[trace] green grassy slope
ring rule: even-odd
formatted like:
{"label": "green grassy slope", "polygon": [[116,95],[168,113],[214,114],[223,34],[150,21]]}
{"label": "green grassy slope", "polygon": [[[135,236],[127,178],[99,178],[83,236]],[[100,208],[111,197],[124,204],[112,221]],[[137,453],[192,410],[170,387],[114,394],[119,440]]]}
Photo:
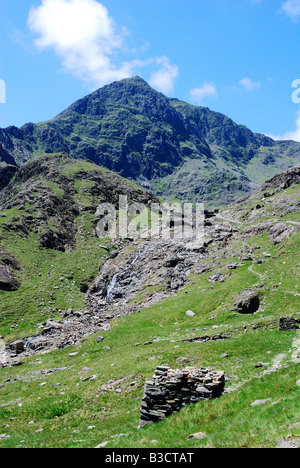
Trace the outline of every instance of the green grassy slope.
{"label": "green grassy slope", "polygon": [[[0,334],[9,339],[18,336],[27,336],[36,332],[36,325],[48,318],[58,319],[60,313],[70,308],[77,309],[84,307],[86,290],[98,273],[100,268],[115,248],[110,240],[97,238],[94,231],[98,220],[95,213],[100,201],[107,201],[118,207],[118,194],[122,193],[137,201],[148,201],[152,196],[134,183],[118,176],[87,161],[73,160],[64,154],[55,154],[38,158],[25,165],[8,187],[0,193],[0,206],[8,208],[2,210],[0,220],[0,244],[17,259],[22,269],[15,272],[21,283],[21,288],[13,293],[0,291]],[[46,232],[54,235],[63,236],[57,248],[50,249],[41,247],[41,239]]]}
{"label": "green grassy slope", "polygon": [[[247,261],[235,270],[228,270],[228,263],[236,261],[245,241],[237,239],[233,244],[215,252],[212,246],[210,259],[219,271],[230,274],[224,283],[210,283],[211,273],[191,276],[189,284],[176,295],[134,315],[114,320],[109,331],[103,332],[104,341],[97,344],[95,335],[85,339],[78,346],[24,359],[22,367],[0,370],[0,447],[94,447],[106,441],[106,447],[223,447],[275,447],[282,436],[300,441],[300,389],[296,383],[299,377],[300,331],[278,332],[279,316],[296,315],[300,312],[299,292],[299,233],[295,232],[276,246],[271,244],[267,235],[258,235],[245,242],[255,247],[257,259],[266,263]],[[139,411],[145,381],[151,378],[157,365],[167,364],[175,368],[190,366],[206,366],[225,370],[228,379],[226,385],[231,390],[219,399],[190,406],[162,422],[138,431]],[[49,281],[59,281],[62,267],[66,276],[68,271],[75,268],[73,261],[77,256],[74,251],[74,257],[64,257],[63,253],[45,254],[45,265],[42,270],[36,266],[36,272],[41,271],[45,292]],[[272,220],[277,205],[280,219],[280,203],[290,206],[299,202],[300,188],[298,184],[268,199],[266,205],[257,222]],[[261,295],[261,308],[255,315],[240,315],[232,310],[235,296],[245,288],[255,288]],[[247,229],[253,207],[262,199],[261,195],[231,209],[245,220],[240,229]],[[24,260],[28,252],[18,237],[13,235],[9,245]],[[0,333],[10,335],[9,324],[19,318],[19,312],[10,305],[10,313]],[[227,339],[198,343],[185,341],[193,338],[221,334]],[[87,242],[78,248],[78,265],[83,271],[86,260],[80,253],[92,241],[89,237]],[[208,436],[202,441],[189,440],[188,435],[202,431]],[[299,224],[299,213],[283,214],[285,220]],[[30,329],[27,324],[12,330],[15,337]],[[32,241],[33,251],[27,262],[40,262]],[[254,400],[272,399],[261,406],[251,406]],[[28,275],[27,294],[37,287],[35,282],[31,285]],[[79,306],[83,298],[72,291],[72,295]],[[94,258],[90,262],[95,268],[104,260]],[[50,262],[52,279],[44,280]],[[193,310],[196,314],[193,319],[186,316],[186,310]],[[31,318],[33,322],[40,320],[38,313]],[[264,363],[262,368],[254,367],[257,362]],[[62,309],[70,304],[57,303]],[[222,353],[227,353],[229,358],[221,358]],[[20,302],[27,296],[19,296]]]}

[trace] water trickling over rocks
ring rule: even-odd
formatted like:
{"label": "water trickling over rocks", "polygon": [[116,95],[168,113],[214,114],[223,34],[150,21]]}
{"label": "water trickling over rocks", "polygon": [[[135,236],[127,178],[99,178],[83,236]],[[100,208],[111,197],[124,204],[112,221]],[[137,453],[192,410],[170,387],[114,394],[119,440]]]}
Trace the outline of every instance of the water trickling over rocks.
{"label": "water trickling over rocks", "polygon": [[143,249],[140,249],[134,259],[130,262],[128,266],[115,274],[113,276],[107,287],[106,298],[107,303],[111,303],[117,298],[123,296],[120,293],[124,286],[124,283],[126,286],[129,282],[125,280],[128,272],[129,274],[131,269],[140,258],[145,253],[151,248],[151,245]]}

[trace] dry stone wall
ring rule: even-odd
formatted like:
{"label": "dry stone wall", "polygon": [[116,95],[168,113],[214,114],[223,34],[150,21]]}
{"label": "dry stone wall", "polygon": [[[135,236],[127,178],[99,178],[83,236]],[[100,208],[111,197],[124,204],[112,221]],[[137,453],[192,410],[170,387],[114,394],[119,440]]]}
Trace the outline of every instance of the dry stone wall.
{"label": "dry stone wall", "polygon": [[172,414],[181,410],[184,406],[204,400],[210,400],[221,396],[224,390],[225,384],[225,373],[222,371],[214,371],[207,368],[202,368],[198,369],[189,367],[181,370],[174,370],[167,366],[157,367],[152,381],[146,382],[145,387],[144,395],[141,406],[140,426],[141,428],[151,423],[159,422]]}

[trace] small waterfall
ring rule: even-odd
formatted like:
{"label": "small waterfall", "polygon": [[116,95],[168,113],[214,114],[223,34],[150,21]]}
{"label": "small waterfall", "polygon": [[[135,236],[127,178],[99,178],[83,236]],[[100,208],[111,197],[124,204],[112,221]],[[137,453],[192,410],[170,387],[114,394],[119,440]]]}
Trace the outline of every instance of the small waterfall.
{"label": "small waterfall", "polygon": [[27,350],[32,349],[31,346],[31,344],[35,342],[36,341],[36,337],[31,337],[27,339],[24,343],[24,349]]}
{"label": "small waterfall", "polygon": [[107,287],[106,299],[107,303],[112,303],[114,300],[114,296],[115,296],[114,292],[118,286],[119,280],[122,276],[125,273],[130,270],[133,265],[137,262],[142,255],[150,249],[151,245],[143,249],[139,250],[137,255],[131,262],[128,266],[114,275],[111,280]]}
{"label": "small waterfall", "polygon": [[122,272],[120,272],[114,275],[111,280],[107,288],[107,290],[106,301],[109,303],[113,302],[113,297],[114,299],[113,293],[119,278],[124,271],[123,269]]}

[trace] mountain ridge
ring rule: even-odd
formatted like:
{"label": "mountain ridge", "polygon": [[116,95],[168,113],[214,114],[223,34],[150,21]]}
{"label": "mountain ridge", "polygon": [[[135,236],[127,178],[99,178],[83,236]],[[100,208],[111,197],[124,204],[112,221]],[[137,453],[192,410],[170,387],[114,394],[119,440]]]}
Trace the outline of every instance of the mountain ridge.
{"label": "mountain ridge", "polygon": [[6,152],[14,158],[17,164],[21,165],[28,160],[43,153],[66,152],[76,159],[89,159],[99,165],[107,168],[126,178],[134,180],[167,200],[203,201],[209,206],[227,204],[244,196],[260,185],[267,179],[299,163],[300,159],[300,142],[277,142],[266,136],[251,132],[247,127],[235,124],[230,118],[204,107],[198,107],[173,98],[169,98],[154,90],[141,78],[135,77],[110,84],[77,101],[51,120],[37,124],[29,123],[19,128],[11,127],[0,129],[0,141]]}

